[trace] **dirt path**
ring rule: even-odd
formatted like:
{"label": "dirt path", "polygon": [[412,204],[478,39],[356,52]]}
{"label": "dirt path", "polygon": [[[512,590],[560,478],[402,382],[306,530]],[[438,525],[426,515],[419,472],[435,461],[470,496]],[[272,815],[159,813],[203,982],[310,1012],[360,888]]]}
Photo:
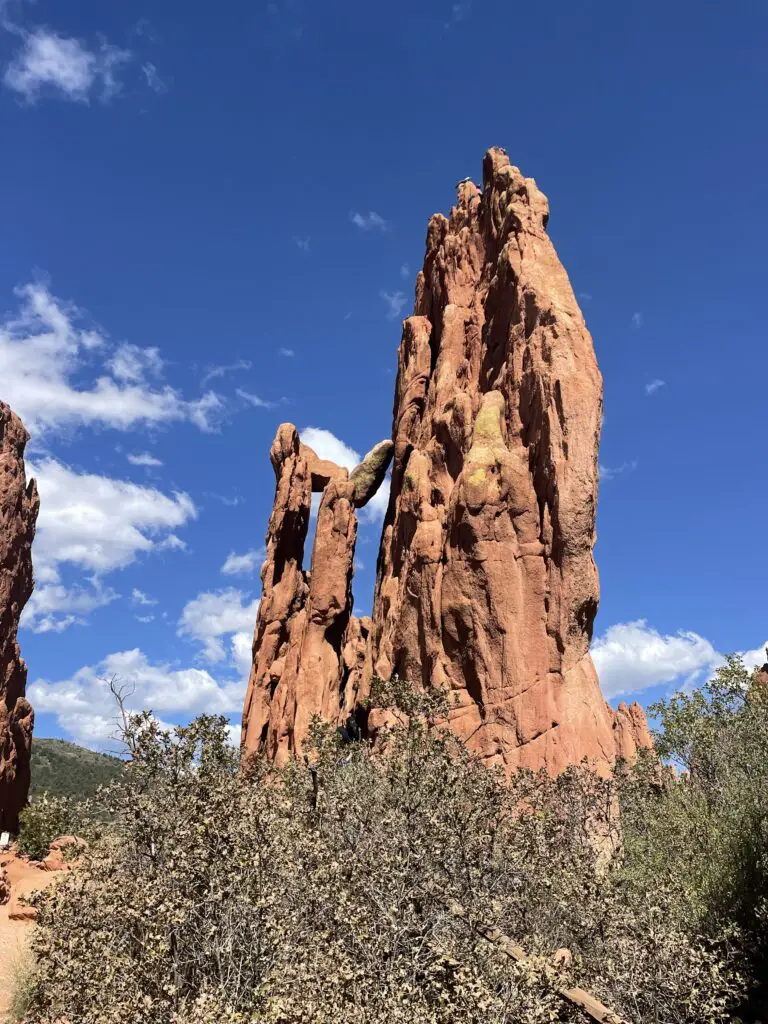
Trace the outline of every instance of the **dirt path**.
{"label": "dirt path", "polygon": [[52,883],[59,873],[44,871],[17,857],[12,853],[1,853],[0,864],[6,868],[11,886],[11,901],[0,908],[0,1024],[7,1022],[14,977],[19,965],[23,960],[28,941],[34,926],[33,922],[13,921],[9,920],[9,914],[17,905],[18,897],[46,887]]}

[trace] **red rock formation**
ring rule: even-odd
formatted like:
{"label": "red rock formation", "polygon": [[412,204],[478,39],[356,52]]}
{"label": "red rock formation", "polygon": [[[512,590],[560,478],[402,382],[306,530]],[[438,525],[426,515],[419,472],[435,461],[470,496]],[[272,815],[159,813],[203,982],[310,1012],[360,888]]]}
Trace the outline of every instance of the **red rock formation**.
{"label": "red rock formation", "polygon": [[0,403],[0,830],[17,831],[19,813],[26,803],[30,779],[30,759],[34,713],[25,696],[27,668],[20,654],[17,636],[20,615],[33,590],[31,550],[39,507],[39,500],[34,480],[27,484],[23,457],[28,435],[21,422],[5,403]]}
{"label": "red rock formation", "polygon": [[[245,755],[262,749],[279,764],[300,750],[314,714],[332,723],[346,719],[346,681],[353,672],[358,678],[363,662],[368,623],[351,617],[353,564],[357,529],[356,509],[367,503],[383,481],[392,453],[392,443],[386,440],[375,447],[352,473],[320,458],[301,442],[293,424],[280,425],[270,455],[278,482],[267,538],[267,553],[262,572],[263,590],[253,645],[253,663],[243,716],[242,747]],[[302,570],[312,491],[322,491],[310,573]]]}
{"label": "red rock formation", "polygon": [[498,148],[485,155],[483,189],[463,182],[449,220],[438,214],[429,223],[424,268],[417,280],[415,314],[405,321],[399,354],[393,432],[395,451],[390,504],[382,538],[369,652],[361,693],[374,673],[386,679],[396,674],[422,686],[446,686],[456,697],[450,727],[489,762],[557,771],[586,757],[603,767],[650,741],[640,707],[613,712],[602,697],[588,649],[600,591],[593,553],[598,476],[597,457],[602,405],[602,383],[589,335],[566,274],[547,235],[548,203],[532,179],[525,179]]}

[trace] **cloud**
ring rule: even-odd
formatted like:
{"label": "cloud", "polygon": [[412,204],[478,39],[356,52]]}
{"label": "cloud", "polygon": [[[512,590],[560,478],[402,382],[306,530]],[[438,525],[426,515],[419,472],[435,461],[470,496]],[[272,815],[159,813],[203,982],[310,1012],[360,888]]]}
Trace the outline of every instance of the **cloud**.
{"label": "cloud", "polygon": [[622,474],[635,471],[638,465],[637,460],[632,460],[623,463],[616,467],[611,468],[603,465],[599,465],[599,479],[602,481],[609,481]]}
{"label": "cloud", "polygon": [[250,644],[258,611],[259,599],[248,601],[248,595],[233,587],[211,592],[203,592],[185,605],[178,623],[177,633],[200,644],[202,657],[209,662],[220,662],[226,659],[227,655],[222,638],[229,638],[232,656],[242,652],[245,636]]}
{"label": "cloud", "polygon": [[230,575],[249,575],[254,573],[260,566],[265,556],[265,548],[259,549],[252,549],[242,554],[237,554],[234,552],[230,552],[220,570],[223,574]]}
{"label": "cloud", "polygon": [[278,354],[286,358],[293,358],[295,355],[295,351],[290,348],[280,347],[278,350]]}
{"label": "cloud", "polygon": [[[17,317],[0,324],[0,375],[4,399],[20,416],[35,440],[48,432],[68,427],[103,426],[125,431],[138,426],[184,420],[192,421],[202,430],[213,430],[216,412],[224,405],[211,391],[195,401],[185,401],[174,388],[149,385],[144,378],[149,373],[156,375],[163,366],[158,351],[125,344],[113,348],[100,333],[78,326],[81,315],[77,308],[55,299],[44,285],[35,282],[17,290],[22,305]],[[92,383],[82,382],[91,369]]]}
{"label": "cloud", "polygon": [[216,680],[208,671],[198,668],[176,668],[165,662],[153,663],[139,647],[109,654],[98,663],[81,668],[70,677],[59,681],[37,678],[28,688],[28,695],[39,711],[55,715],[60,727],[77,741],[96,748],[110,748],[116,732],[116,709],[106,681],[114,677],[129,690],[126,701],[129,712],[150,709],[161,714],[186,721],[203,712],[207,713],[240,716],[245,693],[245,676]]}
{"label": "cloud", "polygon": [[142,606],[153,606],[157,604],[157,600],[151,599],[144,592],[137,588],[133,588],[131,596],[132,603]]}
{"label": "cloud", "polygon": [[252,365],[251,361],[247,360],[239,360],[234,363],[210,367],[206,370],[201,380],[201,386],[205,387],[211,380],[223,377],[227,374],[244,370],[250,370]]}
{"label": "cloud", "polygon": [[145,78],[148,87],[158,94],[162,94],[167,92],[168,88],[166,84],[159,75],[156,67],[151,61],[143,64],[141,70]]}
{"label": "cloud", "polygon": [[388,231],[390,226],[386,220],[374,211],[366,213],[352,212],[349,217],[353,223],[363,231],[378,230],[384,232]]}
{"label": "cloud", "polygon": [[86,621],[84,617],[99,608],[107,605],[121,596],[111,588],[103,588],[96,577],[89,580],[90,586],[86,588],[79,586],[67,587],[60,583],[53,583],[36,586],[22,614],[22,627],[36,633],[61,632],[74,625],[84,625]]}
{"label": "cloud", "polygon": [[646,395],[650,395],[654,393],[664,386],[666,386],[666,382],[660,379],[655,379],[645,385],[645,391]]}
{"label": "cloud", "polygon": [[634,328],[638,329],[642,327],[644,322],[644,318],[642,312],[634,312],[631,319],[632,325]]}
{"label": "cloud", "polygon": [[261,399],[259,396],[242,389],[236,389],[236,395],[253,407],[268,409],[274,408],[278,403]]}
{"label": "cloud", "polygon": [[308,237],[306,238],[296,239],[296,244],[298,248],[308,253],[310,249],[310,238]]}
{"label": "cloud", "polygon": [[593,643],[591,652],[604,694],[609,698],[646,689],[663,684],[671,685],[677,681],[692,682],[706,674],[711,674],[723,659],[710,642],[695,632],[679,631],[674,634],[663,635],[648,625],[645,619],[613,625]]}
{"label": "cloud", "polygon": [[[359,453],[329,431],[324,429],[309,426],[300,431],[300,440],[313,449],[320,458],[329,460],[351,471],[360,463],[362,457]],[[390,490],[390,479],[388,475],[373,498],[359,512],[360,521],[366,523],[375,523],[381,521],[384,517],[388,506]],[[321,494],[312,494],[311,518],[316,518],[321,498]]]}
{"label": "cloud", "polygon": [[382,521],[385,516],[389,502],[391,481],[388,475],[382,483],[379,489],[370,500],[367,505],[362,508],[359,513],[361,521],[373,524]]}
{"label": "cloud", "polygon": [[583,291],[578,293],[578,297],[586,301],[591,301],[593,297],[592,293],[584,292]]}
{"label": "cloud", "polygon": [[408,263],[403,263],[400,268],[400,276],[407,279],[410,275],[410,268]]}
{"label": "cloud", "polygon": [[451,4],[449,18],[444,24],[444,29],[449,30],[457,25],[470,15],[471,11],[471,0],[457,0]]}
{"label": "cloud", "polygon": [[136,560],[139,555],[183,546],[183,542],[171,532],[197,517],[197,511],[191,498],[183,492],[175,492],[169,496],[154,488],[90,473],[78,473],[53,458],[28,466],[28,475],[36,477],[41,498],[41,506],[33,555],[36,579],[48,583],[59,582],[59,565],[66,563],[99,574],[123,568]]}
{"label": "cloud", "polygon": [[88,103],[94,95],[103,102],[107,102],[120,91],[121,85],[118,76],[120,68],[131,60],[132,54],[102,40],[96,49],[90,49],[80,40],[62,35],[42,27],[31,31],[15,28],[11,29],[23,38],[23,45],[7,68],[3,80],[7,87],[23,96],[30,103],[35,103],[43,91],[52,92],[75,102]]}
{"label": "cloud", "polygon": [[164,464],[162,461],[153,456],[149,453],[140,453],[136,454],[128,453],[126,456],[128,461],[133,465],[151,468],[160,467]]}
{"label": "cloud", "polygon": [[163,361],[159,354],[159,350],[155,347],[143,349],[135,345],[126,343],[120,345],[106,365],[117,380],[134,383],[142,383],[149,376],[158,376],[162,373]]}
{"label": "cloud", "polygon": [[300,430],[300,441],[312,448],[321,459],[329,460],[349,470],[354,469],[361,460],[361,455],[329,431],[324,429],[309,426]]}
{"label": "cloud", "polygon": [[395,319],[400,316],[402,310],[406,303],[406,297],[404,292],[398,291],[391,293],[381,290],[380,296],[388,306],[387,319]]}

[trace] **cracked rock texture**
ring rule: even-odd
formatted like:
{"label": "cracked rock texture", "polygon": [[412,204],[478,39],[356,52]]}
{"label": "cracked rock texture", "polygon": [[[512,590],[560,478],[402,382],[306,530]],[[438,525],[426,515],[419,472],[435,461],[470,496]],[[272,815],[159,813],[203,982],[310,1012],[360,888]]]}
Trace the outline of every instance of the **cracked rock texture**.
{"label": "cracked rock texture", "polygon": [[[360,678],[371,620],[352,617],[352,579],[357,526],[356,509],[365,505],[382,483],[392,456],[392,443],[386,440],[377,445],[351,473],[319,457],[301,441],[293,424],[280,425],[270,455],[277,482],[274,504],[267,535],[267,554],[262,570],[262,593],[253,645],[253,662],[243,715],[242,745],[245,755],[262,749],[279,764],[300,751],[314,715],[341,724],[347,716],[346,684],[351,675]],[[321,493],[310,573],[303,571],[303,559],[313,490]]]}
{"label": "cracked rock texture", "polygon": [[602,385],[591,339],[566,274],[547,235],[548,203],[532,179],[526,179],[499,148],[484,157],[482,188],[464,181],[449,219],[438,214],[429,221],[424,266],[417,279],[415,313],[404,322],[398,362],[393,431],[395,449],[390,503],[382,537],[369,647],[361,694],[374,673],[386,679],[396,674],[419,685],[447,687],[455,697],[450,727],[488,762],[557,772],[585,757],[603,767],[651,742],[643,712],[637,704],[614,712],[603,699],[588,649],[600,595],[594,549]]}
{"label": "cracked rock texture", "polygon": [[[350,475],[302,445],[292,424],[281,425],[270,453],[277,478],[243,728],[244,753],[262,748],[279,763],[299,751],[314,713],[342,726],[369,692],[372,676],[404,678],[421,687],[445,687],[454,696],[448,724],[480,757],[509,771],[521,766],[557,772],[586,758],[602,770],[651,742],[643,710],[636,704],[613,711],[602,696],[588,648],[600,596],[594,548],[602,384],[591,339],[566,274],[547,235],[548,203],[532,179],[526,179],[499,148],[485,154],[482,188],[464,180],[449,218],[437,214],[429,221],[424,266],[417,279],[414,315],[404,321],[398,361],[392,441],[379,443]],[[368,502],[383,481],[393,454],[391,493],[380,546],[372,620],[352,618],[351,580],[357,525],[355,509]],[[310,575],[301,569],[312,490],[323,491]]]}
{"label": "cracked rock texture", "polygon": [[33,581],[31,550],[39,507],[39,500],[34,479],[27,484],[24,461],[24,450],[29,437],[20,420],[5,403],[0,402],[0,831],[17,831],[19,813],[26,804],[30,779],[30,761],[34,713],[25,696],[27,668],[19,649],[17,634],[21,612],[32,593]]}

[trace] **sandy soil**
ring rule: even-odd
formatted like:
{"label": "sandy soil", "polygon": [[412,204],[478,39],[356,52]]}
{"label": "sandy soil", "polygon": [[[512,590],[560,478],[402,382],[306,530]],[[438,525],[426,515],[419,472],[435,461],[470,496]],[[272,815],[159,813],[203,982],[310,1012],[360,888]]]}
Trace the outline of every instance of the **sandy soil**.
{"label": "sandy soil", "polygon": [[0,1024],[6,1024],[14,975],[24,957],[25,950],[34,926],[33,922],[19,922],[9,920],[9,913],[16,905],[19,897],[46,887],[52,883],[59,873],[44,871],[10,852],[0,853],[0,864],[6,868],[11,886],[11,899],[9,903],[0,907]]}

